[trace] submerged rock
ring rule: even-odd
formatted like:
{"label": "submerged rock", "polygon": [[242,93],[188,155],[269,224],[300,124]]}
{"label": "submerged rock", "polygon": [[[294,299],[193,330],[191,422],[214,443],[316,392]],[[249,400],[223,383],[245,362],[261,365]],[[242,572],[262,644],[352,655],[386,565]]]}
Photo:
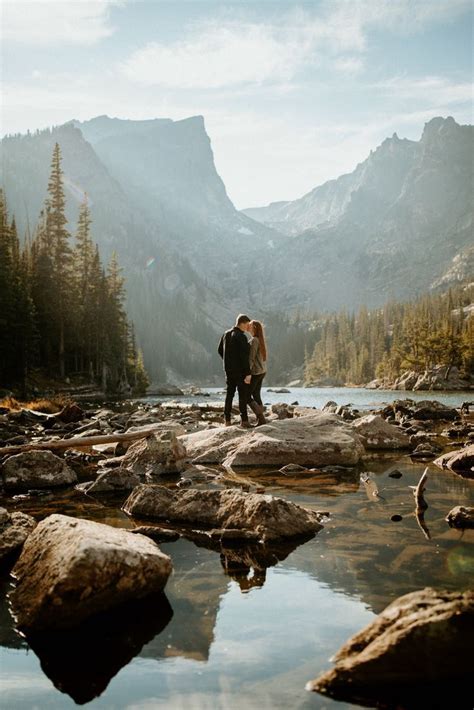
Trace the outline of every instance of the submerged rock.
{"label": "submerged rock", "polygon": [[392,450],[410,448],[410,443],[409,436],[397,427],[387,422],[379,415],[370,414],[353,421],[352,425],[354,429],[360,437],[366,449],[387,450]]}
{"label": "submerged rock", "polygon": [[41,630],[74,627],[86,618],[132,599],[136,599],[163,590],[172,568],[170,558],[159,550],[158,546],[148,538],[100,523],[54,514],[40,522],[25,543],[22,553],[12,572],[18,583],[11,596],[12,607],[20,628],[27,630]]}
{"label": "submerged rock", "polygon": [[463,529],[466,528],[474,528],[474,507],[456,506],[450,511],[446,517],[446,520],[451,527]]}
{"label": "submerged rock", "polygon": [[2,470],[3,483],[6,490],[27,490],[33,488],[50,488],[56,486],[61,486],[75,483],[77,479],[76,473],[70,468],[64,460],[47,450],[33,450],[11,456],[3,463]]}
{"label": "submerged rock", "polygon": [[474,591],[458,592],[444,592],[426,588],[403,596],[391,603],[371,624],[351,638],[334,656],[335,667],[308,684],[308,688],[342,701],[378,707],[449,707],[443,703],[454,695],[461,699],[463,690],[472,689],[472,656],[474,649]]}
{"label": "submerged rock", "polygon": [[19,553],[27,538],[37,525],[36,520],[30,515],[20,512],[14,512],[10,514],[5,508],[0,508],[0,564],[14,552]]}
{"label": "submerged rock", "polygon": [[236,466],[258,467],[271,466],[280,467],[290,463],[317,467],[332,465],[354,466],[361,460],[364,450],[357,434],[337,416],[314,411],[310,411],[303,416],[273,422],[251,430],[245,430],[238,427],[216,428],[198,432],[182,437],[189,455],[194,463],[222,463],[227,466]]}
{"label": "submerged rock", "polygon": [[141,485],[132,492],[122,509],[130,515],[189,525],[201,525],[207,528],[232,529],[257,532],[262,541],[300,536],[314,533],[322,529],[318,513],[279,498],[258,494],[247,494],[238,489],[216,490],[189,489],[182,491],[175,491],[156,485]]}

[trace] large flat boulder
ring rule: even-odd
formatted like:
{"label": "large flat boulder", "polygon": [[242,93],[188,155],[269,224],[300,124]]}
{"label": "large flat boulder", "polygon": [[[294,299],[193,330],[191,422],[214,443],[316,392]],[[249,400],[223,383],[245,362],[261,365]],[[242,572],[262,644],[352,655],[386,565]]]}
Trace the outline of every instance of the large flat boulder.
{"label": "large flat boulder", "polygon": [[163,589],[172,568],[170,557],[162,553],[156,544],[146,537],[100,523],[54,514],[41,521],[27,539],[21,555],[12,572],[17,581],[17,585],[11,596],[12,607],[20,628],[33,631],[72,627],[94,614],[114,607],[129,600],[140,598]]}
{"label": "large flat boulder", "polygon": [[463,448],[443,454],[434,461],[434,464],[441,468],[446,468],[466,478],[474,478],[474,444],[472,444]]}
{"label": "large flat boulder", "polygon": [[248,431],[237,427],[222,427],[194,433],[181,438],[193,463],[223,464],[232,467],[244,466],[249,467],[275,466],[279,467],[290,463],[304,466],[317,467],[332,465],[353,466],[360,461],[364,453],[364,449],[357,434],[339,417],[335,415],[313,411],[307,415],[273,422]]}
{"label": "large flat boulder", "polygon": [[132,516],[162,520],[177,524],[204,526],[209,529],[213,528],[238,530],[256,532],[261,540],[265,541],[302,536],[315,533],[324,527],[319,522],[320,515],[316,512],[270,495],[243,493],[240,489],[212,490],[189,489],[183,491],[171,490],[160,486],[143,484],[135,488],[125,503],[123,509],[127,513]]}
{"label": "large flat boulder", "polygon": [[446,517],[446,520],[451,527],[462,529],[467,528],[474,528],[474,507],[462,506],[456,506],[451,509]]}
{"label": "large flat boulder", "polygon": [[334,657],[335,667],[308,684],[307,688],[330,696],[338,700],[379,707],[449,707],[445,699],[462,698],[463,690],[472,689],[472,660],[474,649],[474,591],[447,592],[426,588],[403,596],[394,601],[368,626],[345,643]]}
{"label": "large flat boulder", "polygon": [[77,480],[76,474],[63,459],[46,450],[33,450],[11,456],[2,464],[2,473],[3,483],[6,490],[26,490],[36,488],[47,488],[74,484]]}
{"label": "large flat boulder", "polygon": [[410,447],[410,443],[409,436],[402,430],[398,427],[387,422],[380,415],[369,414],[353,421],[352,426],[360,437],[365,448],[379,450],[390,450],[405,449]]}

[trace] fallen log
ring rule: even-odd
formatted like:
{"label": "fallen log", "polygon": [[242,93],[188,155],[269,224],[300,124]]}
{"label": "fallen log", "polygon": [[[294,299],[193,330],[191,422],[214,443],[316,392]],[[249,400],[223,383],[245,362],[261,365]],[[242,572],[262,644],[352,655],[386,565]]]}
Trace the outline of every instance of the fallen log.
{"label": "fallen log", "polygon": [[[99,444],[129,441],[145,438],[153,434],[156,429],[150,429],[146,431],[140,431],[101,435],[97,435],[88,437],[73,437],[66,439],[53,440],[19,445],[0,447],[0,456],[18,454],[26,451],[39,450],[63,450],[71,448],[81,448],[90,447]],[[162,431],[163,427],[158,425],[156,431]]]}

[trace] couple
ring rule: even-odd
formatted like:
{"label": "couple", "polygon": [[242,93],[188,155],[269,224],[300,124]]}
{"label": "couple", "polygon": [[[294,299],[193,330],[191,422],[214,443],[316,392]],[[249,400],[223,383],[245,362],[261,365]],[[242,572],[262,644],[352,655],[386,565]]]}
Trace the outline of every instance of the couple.
{"label": "couple", "polygon": [[263,327],[260,321],[250,319],[247,315],[239,314],[233,328],[225,332],[220,341],[217,351],[223,360],[226,379],[226,395],[224,411],[225,417],[225,426],[231,426],[232,403],[236,390],[238,391],[241,426],[245,428],[250,428],[247,407],[249,406],[257,417],[257,426],[266,423],[261,395],[262,383],[266,373],[266,363],[267,353]]}

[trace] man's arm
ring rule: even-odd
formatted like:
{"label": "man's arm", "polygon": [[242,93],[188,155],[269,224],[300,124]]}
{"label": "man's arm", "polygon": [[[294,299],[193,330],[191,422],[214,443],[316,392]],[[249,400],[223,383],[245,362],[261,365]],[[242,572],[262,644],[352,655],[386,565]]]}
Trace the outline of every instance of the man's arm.
{"label": "man's arm", "polygon": [[218,354],[219,354],[221,358],[223,358],[224,352],[224,335],[223,335],[220,340],[218,347]]}

